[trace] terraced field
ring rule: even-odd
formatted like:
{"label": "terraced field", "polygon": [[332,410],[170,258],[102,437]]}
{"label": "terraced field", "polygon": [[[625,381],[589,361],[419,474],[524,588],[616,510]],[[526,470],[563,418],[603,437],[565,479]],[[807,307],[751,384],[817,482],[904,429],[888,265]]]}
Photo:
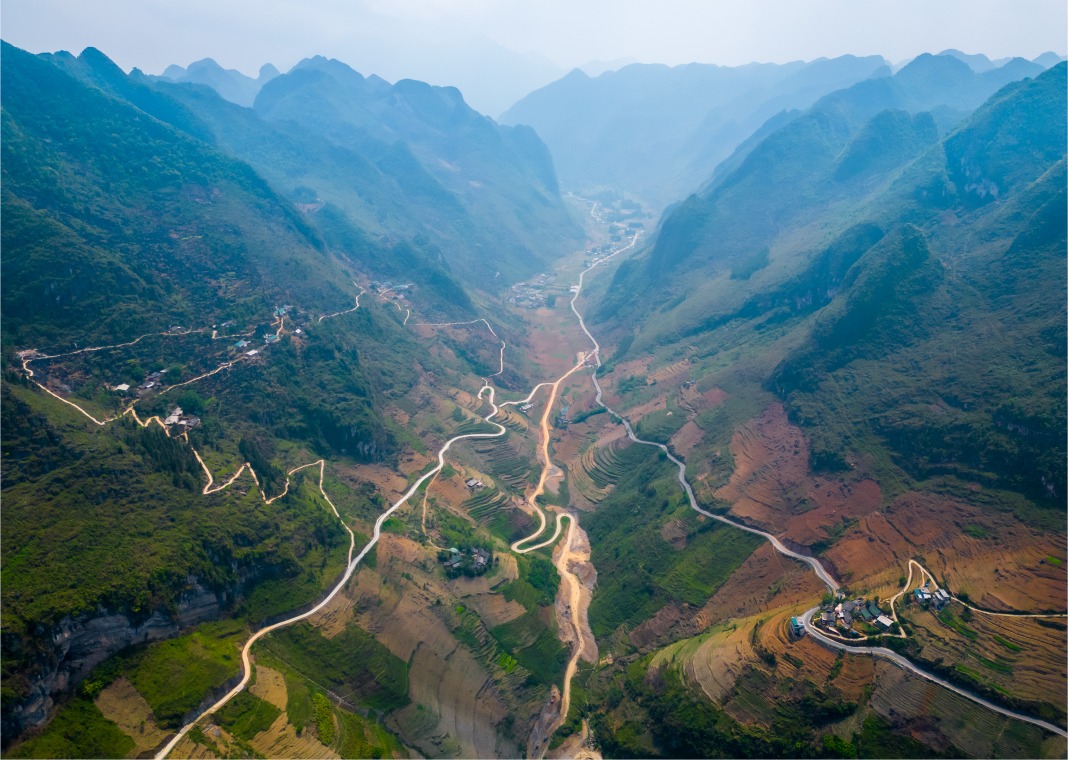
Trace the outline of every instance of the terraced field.
{"label": "terraced field", "polygon": [[464,502],[461,506],[472,518],[481,523],[489,522],[498,513],[510,509],[514,506],[509,496],[494,488],[488,488],[479,492]]}
{"label": "terraced field", "polygon": [[530,674],[501,644],[496,636],[489,631],[475,611],[462,605],[450,608],[443,605],[435,608],[436,614],[451,631],[454,637],[468,648],[475,657],[504,685],[510,685],[511,689],[519,689],[527,679]]}
{"label": "terraced field", "polygon": [[908,716],[907,723],[917,734],[927,734],[926,738],[930,739],[931,724],[938,726],[937,731],[949,737],[956,746],[975,757],[1064,757],[1065,742],[1063,738],[1046,734],[1038,727],[998,715],[977,706],[963,697],[917,678],[894,666],[881,662],[876,665],[875,687],[870,703],[875,712],[893,721]]}
{"label": "terraced field", "polygon": [[497,480],[518,493],[523,493],[533,470],[531,456],[520,449],[514,437],[506,434],[503,439],[494,439],[472,444],[475,452],[486,462],[486,470],[492,472]]}
{"label": "terraced field", "polygon": [[1067,634],[1062,621],[1054,619],[998,617],[969,612],[955,603],[937,614],[911,606],[905,612],[916,627],[916,639],[923,645],[922,656],[924,660],[956,662],[958,671],[979,683],[1016,698],[1045,704],[1050,711],[1047,717],[1056,721],[1063,721],[1063,700],[1053,697],[1060,694],[1064,676],[1064,654]]}
{"label": "terraced field", "polygon": [[653,450],[648,447],[635,445],[625,438],[612,440],[608,445],[590,445],[575,462],[570,465],[570,482],[584,497],[597,504],[607,496],[613,486],[630,470],[649,457],[653,456]]}
{"label": "terraced field", "polygon": [[647,375],[647,383],[659,383],[674,378],[687,371],[690,366],[690,360],[685,358],[668,365],[660,368],[652,372]]}

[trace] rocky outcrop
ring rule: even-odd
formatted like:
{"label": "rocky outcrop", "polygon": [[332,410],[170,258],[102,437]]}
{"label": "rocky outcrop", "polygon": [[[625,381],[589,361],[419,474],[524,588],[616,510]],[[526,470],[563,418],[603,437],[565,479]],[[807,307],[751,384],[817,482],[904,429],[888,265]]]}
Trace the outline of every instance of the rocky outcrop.
{"label": "rocky outcrop", "polygon": [[220,616],[229,603],[225,593],[217,593],[204,587],[194,578],[190,578],[187,591],[181,596],[172,615],[160,610],[140,621],[130,614],[101,608],[92,614],[64,618],[40,639],[51,644],[43,648],[27,675],[28,687],[20,698],[4,705],[3,728],[5,739],[10,740],[28,728],[40,725],[47,719],[54,704],[54,697],[76,686],[99,664],[124,648],[175,636],[185,628]]}

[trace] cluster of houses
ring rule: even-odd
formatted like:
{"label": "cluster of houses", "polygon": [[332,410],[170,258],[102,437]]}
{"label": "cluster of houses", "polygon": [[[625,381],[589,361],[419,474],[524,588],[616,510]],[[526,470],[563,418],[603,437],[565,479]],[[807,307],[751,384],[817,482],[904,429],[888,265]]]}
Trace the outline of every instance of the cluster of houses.
{"label": "cluster of houses", "polygon": [[890,629],[894,624],[894,620],[885,614],[874,600],[867,600],[862,597],[850,600],[840,600],[833,606],[827,606],[813,619],[814,623],[830,631],[836,630],[849,636],[862,635],[854,629],[854,625],[859,622],[872,626],[877,626],[885,631]]}
{"label": "cluster of houses", "polygon": [[922,587],[918,588],[913,592],[916,601],[924,607],[933,605],[936,610],[940,610],[951,601],[951,596],[944,588],[940,588],[932,592],[930,591],[927,582]]}
{"label": "cluster of houses", "polygon": [[464,574],[474,576],[481,575],[489,569],[493,561],[493,557],[491,551],[481,547],[475,547],[466,552],[452,546],[448,551],[443,551],[439,553],[447,575],[454,577],[460,574]]}
{"label": "cluster of houses", "polygon": [[[141,384],[137,386],[137,395],[142,395],[161,385],[162,385],[163,375],[167,373],[167,369],[163,369],[149,374]],[[112,388],[114,391],[124,392],[129,390],[129,384],[121,384]]]}
{"label": "cluster of houses", "polygon": [[166,427],[176,427],[180,433],[193,428],[200,424],[200,420],[198,417],[184,413],[180,406],[175,406],[170,412],[163,422]]}
{"label": "cluster of houses", "polygon": [[565,428],[568,426],[570,421],[569,416],[569,406],[564,406],[558,414],[554,422],[554,426],[558,428]]}
{"label": "cluster of houses", "polygon": [[508,303],[518,307],[531,309],[546,306],[546,299],[542,289],[527,285],[518,284],[512,286],[513,294],[508,297]]}
{"label": "cluster of houses", "polygon": [[539,274],[534,279],[527,283],[514,284],[511,289],[512,293],[507,299],[510,304],[524,308],[537,308],[545,306],[547,302],[544,289],[554,283],[556,274]]}

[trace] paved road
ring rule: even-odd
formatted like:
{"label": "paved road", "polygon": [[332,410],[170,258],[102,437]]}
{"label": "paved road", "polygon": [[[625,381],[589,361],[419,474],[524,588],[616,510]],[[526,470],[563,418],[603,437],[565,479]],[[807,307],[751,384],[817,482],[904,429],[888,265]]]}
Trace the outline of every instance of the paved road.
{"label": "paved road", "polygon": [[[816,558],[800,554],[787,548],[773,535],[703,509],[697,503],[691,487],[686,478],[685,464],[671,453],[667,446],[661,443],[643,440],[636,436],[628,420],[605,403],[602,397],[602,390],[595,371],[593,375],[597,402],[624,425],[629,438],[636,443],[658,447],[678,468],[678,480],[686,494],[692,509],[710,518],[764,538],[780,553],[809,565],[830,591],[837,592],[839,585]],[[807,630],[819,643],[832,648],[854,653],[862,653],[887,659],[921,677],[944,687],[980,705],[1006,716],[1027,722],[1063,737],[1068,737],[1066,731],[1055,725],[1002,707],[920,668],[903,656],[889,649],[881,647],[851,647],[836,641],[820,633],[811,623],[811,617],[819,608],[815,607],[804,613],[803,620]],[[594,346],[593,355],[598,369],[601,365],[599,344],[586,326],[573,297],[571,307],[579,321],[581,327]],[[610,258],[635,245],[638,237],[637,233],[629,245],[614,252]],[[596,264],[581,273],[579,279],[580,290],[585,274],[594,268]]]}
{"label": "paved road", "polygon": [[[384,522],[416,493],[421,485],[444,467],[444,457],[453,444],[460,440],[498,437],[504,434],[506,429],[491,419],[500,411],[494,401],[494,389],[485,383],[477,395],[480,399],[488,393],[492,412],[483,419],[498,427],[497,433],[472,433],[455,436],[447,441],[438,452],[438,463],[435,467],[423,475],[387,510],[376,520],[371,538],[355,557],[352,556],[355,540],[351,530],[345,525],[351,537],[348,562],[345,573],[325,597],[308,611],[283,620],[259,630],[247,641],[242,651],[243,677],[239,684],[223,697],[184,726],[161,750],[156,756],[157,760],[165,758],[177,744],[199,721],[205,715],[217,711],[243,690],[250,680],[252,669],[250,658],[251,647],[261,638],[274,631],[311,617],[323,609],[349,580],[359,564],[380,539]],[[320,459],[320,491],[340,520],[338,510],[322,488],[323,464]]]}
{"label": "paved road", "polygon": [[818,611],[819,607],[813,607],[800,616],[806,630],[812,638],[825,647],[854,654],[866,654],[888,660],[924,679],[937,684],[980,705],[1005,716],[1032,724],[1063,737],[1068,738],[1068,732],[1056,725],[1003,707],[918,667],[905,657],[887,648],[881,647],[866,647],[850,646],[825,636],[811,621],[812,616]]}

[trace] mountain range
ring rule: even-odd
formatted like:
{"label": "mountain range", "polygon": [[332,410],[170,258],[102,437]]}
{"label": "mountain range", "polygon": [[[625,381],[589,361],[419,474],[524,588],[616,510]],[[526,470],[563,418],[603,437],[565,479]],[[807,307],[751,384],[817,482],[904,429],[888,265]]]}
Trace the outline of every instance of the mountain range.
{"label": "mountain range", "polygon": [[[704,64],[677,66],[634,64],[592,78],[579,70],[526,96],[501,116],[502,123],[532,125],[551,150],[564,186],[586,192],[607,186],[624,191],[658,209],[682,199],[700,185],[743,143],[773,118],[781,119],[809,107],[823,96],[870,78],[890,77],[891,67],[881,56],[844,56],[832,59],[726,67]],[[992,86],[1038,72],[1051,65],[1051,59],[999,61],[997,67],[982,55],[968,59]],[[979,104],[974,97],[965,102],[944,104],[958,116]],[[952,76],[963,77],[969,70],[965,62]],[[905,66],[916,73],[923,68],[913,60]],[[950,123],[955,116],[946,111],[943,118]]]}
{"label": "mountain range", "polygon": [[[1053,57],[999,60],[949,50],[892,67],[881,55],[735,67],[592,64],[524,97],[498,122],[472,108],[458,88],[364,75],[338,60],[311,56],[284,73],[266,65],[255,80],[207,59],[154,76],[120,70],[101,50],[34,55],[3,43],[0,295],[2,474],[2,735],[5,756],[322,756],[532,756],[599,751],[608,756],[1062,756],[1068,708],[1063,695],[1068,310],[1068,64]],[[875,658],[827,648],[801,618]],[[944,607],[920,600],[933,585],[947,592]],[[834,612],[862,600],[855,625]]]}

